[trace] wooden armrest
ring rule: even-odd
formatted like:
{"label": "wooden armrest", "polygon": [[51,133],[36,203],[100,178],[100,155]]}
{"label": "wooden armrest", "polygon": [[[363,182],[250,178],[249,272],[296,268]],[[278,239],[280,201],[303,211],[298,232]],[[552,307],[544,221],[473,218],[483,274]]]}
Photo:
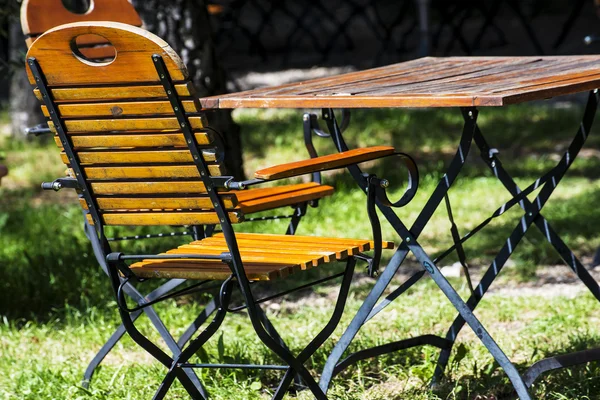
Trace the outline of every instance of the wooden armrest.
{"label": "wooden armrest", "polygon": [[374,146],[376,147],[362,148],[348,151],[295,162],[287,163],[262,169],[255,172],[255,178],[271,180],[286,178],[321,171],[344,167],[350,165],[355,164],[393,154],[395,150],[393,147],[385,146]]}

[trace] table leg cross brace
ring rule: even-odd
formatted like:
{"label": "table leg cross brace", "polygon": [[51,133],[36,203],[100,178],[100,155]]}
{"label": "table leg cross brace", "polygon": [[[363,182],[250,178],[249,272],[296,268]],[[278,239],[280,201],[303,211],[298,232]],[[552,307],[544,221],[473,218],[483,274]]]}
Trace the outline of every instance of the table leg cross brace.
{"label": "table leg cross brace", "polygon": [[[448,360],[451,349],[458,333],[466,321],[506,373],[521,399],[530,399],[528,388],[538,375],[547,370],[574,364],[575,360],[588,359],[595,353],[580,358],[561,356],[537,363],[522,377],[472,312],[532,223],[536,225],[595,296],[600,300],[600,290],[597,284],[540,213],[541,210],[568,169],[586,140],[596,113],[598,102],[598,92],[592,92],[589,98],[580,128],[569,148],[555,169],[539,179],[523,193],[502,167],[496,156],[492,154],[476,123],[477,111],[473,108],[462,108],[465,123],[459,147],[446,173],[409,231],[393,211],[378,204],[380,210],[397,232],[404,240],[380,276],[358,312],[328,358],[320,383],[321,388],[326,391],[332,378],[348,366],[359,360],[411,347],[428,344],[442,349],[434,380],[440,377]],[[494,173],[514,197],[506,204],[511,206],[518,202],[525,213],[467,302],[463,301],[418,243],[417,238],[432,215],[446,195],[465,162],[471,143],[473,139]],[[356,352],[340,362],[339,361],[357,333],[364,324],[423,277],[426,270],[459,312],[445,339],[432,335],[424,335]],[[381,302],[377,303],[409,251],[412,252],[425,269],[410,276],[408,280]],[[323,114],[338,151],[348,150],[331,110],[324,110]],[[356,165],[348,169],[363,191],[366,186],[362,173]],[[544,184],[533,203],[525,195]],[[506,210],[500,210],[493,217],[503,214]],[[464,242],[471,235],[469,234],[458,243]]]}

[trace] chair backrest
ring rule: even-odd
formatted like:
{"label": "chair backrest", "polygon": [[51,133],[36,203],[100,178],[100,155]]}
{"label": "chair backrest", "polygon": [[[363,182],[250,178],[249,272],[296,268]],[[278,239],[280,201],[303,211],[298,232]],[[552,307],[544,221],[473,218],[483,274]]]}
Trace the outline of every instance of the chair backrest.
{"label": "chair backrest", "polygon": [[[49,119],[49,126],[56,134],[57,128],[65,130],[62,140],[60,133],[54,137],[62,151],[62,160],[69,166],[72,176],[82,181],[88,192],[81,201],[85,209],[91,200],[103,225],[198,225],[220,223],[184,137],[182,129],[162,83],[152,56],[158,53],[163,60],[198,146],[201,150],[211,176],[222,176],[226,174],[220,161],[223,156],[220,135],[205,127],[205,119],[184,65],[176,53],[160,38],[140,28],[115,22],[71,23],[52,29],[39,37],[28,51],[28,76],[37,98],[45,102],[41,109]],[[78,35],[99,35],[111,43],[116,54],[112,61],[96,62],[86,59],[78,50],[75,44]],[[240,222],[244,216],[235,207],[237,203],[235,195],[223,191],[220,198],[231,222]],[[35,60],[44,77],[37,83],[30,63]],[[74,159],[70,160],[64,146],[73,150]],[[49,99],[43,98],[43,88],[48,90]],[[56,113],[50,114],[49,106],[56,108]]]}
{"label": "chair backrest", "polygon": [[[27,46],[30,47],[34,40],[40,35],[48,30],[58,26],[70,23],[90,21],[110,21],[119,22],[139,27],[143,25],[139,15],[129,0],[89,0],[90,5],[88,10],[83,13],[75,13],[66,8],[62,0],[23,0],[20,12],[22,30],[26,38]],[[103,43],[97,43],[94,38],[88,38],[87,43],[85,38],[80,38],[81,42],[86,44],[90,47]]]}

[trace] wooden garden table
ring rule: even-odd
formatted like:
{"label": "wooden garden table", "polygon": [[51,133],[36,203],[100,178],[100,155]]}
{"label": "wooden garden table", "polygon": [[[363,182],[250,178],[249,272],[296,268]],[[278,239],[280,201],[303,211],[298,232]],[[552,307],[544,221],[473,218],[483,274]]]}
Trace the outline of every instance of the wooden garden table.
{"label": "wooden garden table", "polygon": [[[325,392],[333,376],[355,361],[423,344],[440,347],[441,353],[433,382],[441,377],[457,335],[466,321],[507,374],[521,399],[531,399],[528,389],[536,378],[545,371],[600,359],[600,350],[594,349],[551,357],[536,363],[521,375],[472,312],[531,225],[535,225],[600,302],[600,287],[541,214],[542,208],[574,160],[588,136],[598,104],[597,89],[600,85],[600,56],[555,56],[551,57],[479,57],[423,58],[384,67],[285,85],[200,99],[205,109],[264,108],[323,108],[323,118],[339,152],[348,149],[332,109],[403,107],[460,107],[465,123],[457,150],[444,175],[413,225],[408,229],[392,209],[378,201],[379,209],[400,236],[402,242],[392,259],[379,276],[373,288],[332,352],[322,374],[320,385]],[[448,202],[447,193],[465,162],[472,143],[478,147],[485,162],[514,198],[502,205],[472,233],[483,227],[493,218],[500,216],[508,209],[517,205],[523,209],[523,215],[478,284],[474,287],[468,300],[464,301],[440,272],[434,260],[429,257],[416,240],[443,199]],[[520,188],[502,166],[496,150],[489,146],[477,124],[478,107],[503,106],[548,98],[590,90],[582,122],[569,147],[557,165],[526,188]],[[428,273],[460,313],[445,336],[425,335],[359,351],[339,361],[362,325]],[[409,251],[413,253],[423,267],[384,299],[379,300]],[[460,236],[456,227],[452,222],[453,245],[445,254],[455,250],[464,264],[462,245],[471,235]],[[357,165],[348,170],[364,191],[368,182]],[[316,118],[304,117],[309,129],[317,129]],[[526,197],[535,190],[540,190],[533,201]],[[447,202],[449,217],[452,221],[451,210]]]}

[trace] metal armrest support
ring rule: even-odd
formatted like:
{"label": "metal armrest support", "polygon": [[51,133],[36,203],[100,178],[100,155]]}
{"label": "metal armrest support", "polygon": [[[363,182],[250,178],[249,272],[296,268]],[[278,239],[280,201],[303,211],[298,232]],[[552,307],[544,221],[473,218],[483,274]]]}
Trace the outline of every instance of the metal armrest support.
{"label": "metal armrest support", "polygon": [[32,127],[25,128],[25,133],[26,135],[30,135],[39,136],[45,134],[49,134],[52,132],[51,131],[47,124],[43,123]]}
{"label": "metal armrest support", "polygon": [[75,189],[80,189],[80,187],[77,180],[73,178],[59,178],[51,182],[42,182],[41,186],[43,190],[51,190],[58,191],[64,188]]}
{"label": "metal armrest support", "polygon": [[368,265],[368,272],[369,276],[373,277],[377,275],[381,259],[382,249],[382,236],[381,227],[377,213],[377,204],[388,207],[394,207],[399,208],[404,206],[410,202],[414,197],[418,188],[419,178],[418,169],[413,159],[408,155],[401,153],[394,153],[393,155],[400,157],[405,164],[408,170],[408,180],[406,190],[399,200],[395,202],[390,201],[386,192],[386,188],[389,187],[389,181],[385,179],[381,179],[371,174],[363,174],[367,184],[367,210],[372,229],[372,233],[374,244],[374,254]]}

